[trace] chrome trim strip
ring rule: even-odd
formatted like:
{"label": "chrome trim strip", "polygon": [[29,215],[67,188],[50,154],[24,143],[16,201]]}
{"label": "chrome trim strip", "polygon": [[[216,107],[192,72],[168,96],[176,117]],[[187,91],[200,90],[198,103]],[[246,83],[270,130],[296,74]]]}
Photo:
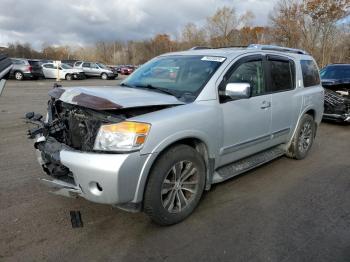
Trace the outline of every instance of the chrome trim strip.
{"label": "chrome trim strip", "polygon": [[289,134],[290,130],[290,128],[286,128],[282,129],[278,131],[273,132],[271,136],[271,138],[274,138]]}
{"label": "chrome trim strip", "polygon": [[225,147],[221,149],[220,150],[220,155],[224,155],[226,154],[235,152],[241,149],[243,149],[254,145],[260,143],[267,141],[271,139],[271,135],[269,134],[270,135],[265,135],[254,139],[243,142]]}
{"label": "chrome trim strip", "polygon": [[265,142],[271,139],[285,135],[289,134],[290,130],[290,128],[284,128],[271,134],[262,136],[254,139],[243,142],[225,147],[220,150],[220,155],[224,155],[226,154],[235,152],[241,149],[242,149],[255,145],[259,143]]}

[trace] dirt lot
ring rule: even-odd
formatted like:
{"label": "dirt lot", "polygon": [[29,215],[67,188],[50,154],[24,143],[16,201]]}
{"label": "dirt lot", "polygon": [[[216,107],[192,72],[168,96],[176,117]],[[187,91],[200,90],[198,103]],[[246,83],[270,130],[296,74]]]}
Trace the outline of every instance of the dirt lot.
{"label": "dirt lot", "polygon": [[[52,85],[53,81],[9,81],[0,100],[0,261],[188,261],[350,261],[350,127],[326,123],[322,123],[316,141],[310,154],[304,161],[295,161],[283,157],[246,174],[214,187],[210,192],[205,195],[199,207],[191,217],[182,223],[171,227],[160,227],[154,224],[143,213],[135,214],[127,213],[107,206],[91,203],[81,199],[70,199],[49,194],[46,187],[38,183],[37,178],[45,176],[37,163],[31,141],[26,138],[26,126],[21,118],[26,111],[35,111],[44,113],[48,90]],[[72,229],[69,216],[69,210],[81,210],[84,228]],[[63,82],[63,85],[114,85],[119,81],[84,80],[73,82]]]}

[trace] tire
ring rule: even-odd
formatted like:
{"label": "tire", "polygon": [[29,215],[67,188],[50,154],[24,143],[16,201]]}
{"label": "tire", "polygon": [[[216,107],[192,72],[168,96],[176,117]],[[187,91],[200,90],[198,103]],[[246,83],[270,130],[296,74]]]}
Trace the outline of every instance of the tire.
{"label": "tire", "polygon": [[108,75],[106,73],[102,73],[101,76],[102,81],[103,80],[107,80],[108,79]]}
{"label": "tire", "polygon": [[[181,222],[192,213],[197,206],[199,202],[203,192],[205,184],[205,166],[204,161],[200,154],[190,146],[184,145],[178,145],[171,148],[161,155],[152,168],[146,188],[144,198],[144,212],[156,223],[160,225],[172,225]],[[177,173],[178,179],[175,178]]]}
{"label": "tire", "polygon": [[24,76],[22,72],[18,71],[17,70],[14,74],[16,80],[21,81],[24,79]]}
{"label": "tire", "polygon": [[286,154],[288,157],[293,158],[299,160],[304,159],[307,155],[312,146],[314,140],[315,134],[315,123],[313,117],[307,114],[306,114],[301,118],[300,123],[293,138],[292,142]]}
{"label": "tire", "polygon": [[71,81],[72,79],[72,75],[70,74],[66,74],[65,78],[67,81]]}

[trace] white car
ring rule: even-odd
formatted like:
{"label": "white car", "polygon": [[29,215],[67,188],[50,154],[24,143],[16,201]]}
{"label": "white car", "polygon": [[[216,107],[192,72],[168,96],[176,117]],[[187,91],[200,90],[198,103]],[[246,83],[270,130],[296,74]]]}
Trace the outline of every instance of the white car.
{"label": "white car", "polygon": [[[68,80],[77,79],[84,79],[85,77],[83,70],[71,67],[72,66],[62,63],[59,67],[59,78],[62,79]],[[57,78],[57,66],[52,63],[46,63],[42,65],[44,77],[47,78]]]}

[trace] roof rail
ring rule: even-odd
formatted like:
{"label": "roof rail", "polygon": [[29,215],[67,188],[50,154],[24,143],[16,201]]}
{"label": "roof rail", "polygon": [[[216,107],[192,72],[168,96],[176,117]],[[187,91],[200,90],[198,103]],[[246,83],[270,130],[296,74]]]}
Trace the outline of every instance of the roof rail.
{"label": "roof rail", "polygon": [[277,51],[282,52],[286,52],[298,54],[303,54],[307,55],[310,54],[305,51],[300,49],[298,49],[290,48],[278,46],[272,45],[266,45],[256,44],[252,44],[248,46],[247,49],[251,49],[266,50]]}
{"label": "roof rail", "polygon": [[214,49],[212,47],[200,46],[196,46],[189,49],[190,50],[197,50],[210,49]]}

